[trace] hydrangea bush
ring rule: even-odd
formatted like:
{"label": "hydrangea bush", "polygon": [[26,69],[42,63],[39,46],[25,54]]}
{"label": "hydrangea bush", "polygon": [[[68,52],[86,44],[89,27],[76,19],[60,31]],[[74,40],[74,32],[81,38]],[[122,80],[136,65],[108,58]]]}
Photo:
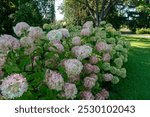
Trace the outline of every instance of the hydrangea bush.
{"label": "hydrangea bush", "polygon": [[14,26],[14,32],[18,38],[16,38],[10,35],[2,35],[0,38],[0,76],[1,80],[0,89],[1,93],[0,98],[3,99],[68,99],[97,100],[103,100],[109,98],[109,94],[108,85],[118,84],[121,79],[126,77],[126,69],[124,68],[124,64],[128,59],[128,51],[130,44],[124,40],[121,36],[120,32],[116,31],[111,25],[103,21],[100,27],[93,28],[93,23],[89,21],[85,23],[80,31],[73,32],[69,32],[66,28],[55,29],[48,32],[44,32],[40,27],[33,27],[24,22],[21,22]]}

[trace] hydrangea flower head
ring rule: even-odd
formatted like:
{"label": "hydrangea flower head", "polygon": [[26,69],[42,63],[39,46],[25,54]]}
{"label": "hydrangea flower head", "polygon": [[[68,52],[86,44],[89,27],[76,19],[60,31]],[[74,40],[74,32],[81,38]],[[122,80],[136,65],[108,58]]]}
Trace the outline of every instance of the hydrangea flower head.
{"label": "hydrangea flower head", "polygon": [[109,93],[106,89],[102,89],[102,91],[101,92],[96,94],[95,99],[98,100],[104,100],[108,98],[109,97]]}
{"label": "hydrangea flower head", "polygon": [[85,45],[81,45],[83,46],[77,46],[73,47],[76,49],[72,49],[74,54],[77,58],[77,59],[82,60],[91,56],[92,52],[93,49],[89,46]]}
{"label": "hydrangea flower head", "polygon": [[119,44],[115,46],[115,50],[119,51],[123,51],[123,49],[124,49],[122,45]]}
{"label": "hydrangea flower head", "polygon": [[94,100],[94,98],[93,94],[89,91],[85,91],[81,92],[81,99],[86,100]]}
{"label": "hydrangea flower head", "polygon": [[78,92],[75,84],[69,83],[65,83],[63,88],[64,92],[63,96],[67,98],[65,99],[74,99],[76,96],[77,92]]}
{"label": "hydrangea flower head", "polygon": [[23,37],[20,39],[20,43],[22,47],[28,47],[33,45],[34,44],[34,40],[30,37]]}
{"label": "hydrangea flower head", "polygon": [[93,64],[97,64],[99,62],[99,58],[96,56],[91,56],[90,59],[90,63]]}
{"label": "hydrangea flower head", "polygon": [[116,74],[117,72],[117,68],[113,66],[111,66],[110,71],[112,74]]}
{"label": "hydrangea flower head", "polygon": [[14,37],[10,35],[5,34],[1,36],[0,39],[0,50],[2,50],[2,53],[7,53],[11,47],[11,49],[15,49],[20,48],[20,45],[19,40],[18,40]]}
{"label": "hydrangea flower head", "polygon": [[95,85],[97,80],[95,78],[91,77],[87,77],[85,78],[84,79],[84,87],[90,89],[92,89]]}
{"label": "hydrangea flower head", "polygon": [[64,52],[64,46],[63,45],[59,43],[56,43],[52,45],[55,47],[55,48],[53,48],[55,52],[55,49],[56,48],[58,50],[56,50],[59,54],[60,53]]}
{"label": "hydrangea flower head", "polygon": [[110,64],[111,63],[106,62],[105,61],[102,65],[103,70],[105,71],[109,71],[111,67]]}
{"label": "hydrangea flower head", "polygon": [[11,74],[11,75],[7,77],[3,80],[1,85],[0,87],[2,95],[7,99],[14,99],[14,98],[22,96],[24,92],[26,92],[28,88],[28,84],[27,83],[26,78],[25,78],[20,74]]}
{"label": "hydrangea flower head", "polygon": [[72,77],[76,76],[80,74],[83,68],[83,66],[81,62],[79,60],[75,59],[68,59],[64,61],[64,65],[66,72],[68,76],[68,77]]}
{"label": "hydrangea flower head", "polygon": [[96,45],[96,50],[101,53],[102,52],[110,52],[112,49],[111,45],[106,44],[108,43],[102,42],[98,42]]}
{"label": "hydrangea flower head", "polygon": [[111,79],[112,84],[118,84],[119,80],[120,79],[116,76],[114,76],[112,80]]}
{"label": "hydrangea flower head", "polygon": [[81,35],[84,36],[89,36],[93,33],[92,32],[89,28],[85,28],[81,30]]}
{"label": "hydrangea flower head", "polygon": [[53,31],[49,31],[47,35],[47,36],[50,41],[57,40],[61,40],[63,37],[63,35],[61,31],[57,30],[51,30]]}
{"label": "hydrangea flower head", "polygon": [[31,27],[29,28],[29,32],[28,36],[35,40],[40,39],[42,39],[44,35],[44,34],[43,30],[39,27]]}
{"label": "hydrangea flower head", "polygon": [[88,63],[87,62],[84,66],[84,72],[88,74],[92,73],[94,69],[93,67],[94,66]]}
{"label": "hydrangea flower head", "polygon": [[100,68],[98,66],[94,65],[93,66],[93,72],[97,74],[98,73],[100,72]]}
{"label": "hydrangea flower head", "polygon": [[86,28],[93,29],[93,22],[91,21],[87,21],[83,26],[84,30]]}
{"label": "hydrangea flower head", "polygon": [[76,46],[80,46],[81,44],[81,38],[79,37],[74,37],[72,40],[72,45]]}
{"label": "hydrangea flower head", "polygon": [[27,34],[27,32],[30,27],[26,22],[19,22],[19,24],[18,22],[14,28],[13,26],[14,33],[19,37],[25,34],[26,32]]}
{"label": "hydrangea flower head", "polygon": [[123,64],[123,60],[120,58],[116,58],[114,61],[115,64],[117,68],[121,68]]}
{"label": "hydrangea flower head", "polygon": [[103,58],[101,59],[105,62],[109,62],[111,58],[110,54],[108,53],[103,53]]}
{"label": "hydrangea flower head", "polygon": [[123,78],[125,78],[127,73],[126,69],[125,68],[121,68],[120,72],[121,70],[121,75],[119,75]]}
{"label": "hydrangea flower head", "polygon": [[68,29],[64,28],[58,30],[62,32],[62,34],[63,38],[67,38],[71,36],[70,35]]}
{"label": "hydrangea flower head", "polygon": [[98,80],[98,76],[95,74],[90,74],[89,78],[90,77],[93,78],[97,81]]}
{"label": "hydrangea flower head", "polygon": [[116,39],[114,38],[107,38],[106,41],[111,44],[115,44],[116,43]]}
{"label": "hydrangea flower head", "polygon": [[103,75],[104,81],[106,81],[107,82],[112,80],[113,79],[113,75],[109,73],[107,73]]}
{"label": "hydrangea flower head", "polygon": [[49,89],[53,89],[58,91],[62,90],[62,89],[64,85],[64,81],[61,75],[61,74],[58,73],[54,71],[47,69],[45,76],[45,82],[49,88]]}

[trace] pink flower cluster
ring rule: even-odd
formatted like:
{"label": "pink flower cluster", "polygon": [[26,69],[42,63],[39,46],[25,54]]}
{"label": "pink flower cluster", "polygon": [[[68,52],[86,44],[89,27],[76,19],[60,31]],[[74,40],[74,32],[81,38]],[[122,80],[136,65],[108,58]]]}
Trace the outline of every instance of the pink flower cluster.
{"label": "pink flower cluster", "polygon": [[85,91],[81,92],[81,99],[86,100],[94,100],[94,98],[93,94],[89,91]]}
{"label": "pink flower cluster", "polygon": [[14,28],[13,26],[14,32],[18,37],[19,37],[23,35],[25,35],[25,33],[27,33],[29,28],[31,27],[25,22],[19,22],[19,24],[18,22]]}
{"label": "pink flower cluster", "polygon": [[89,64],[90,63],[88,63],[84,65],[84,72],[88,74],[95,73],[99,73],[100,72],[100,68],[98,66]]}
{"label": "pink flower cluster", "polygon": [[83,66],[81,62],[79,60],[75,59],[68,59],[64,61],[64,67],[68,76],[69,77],[73,77],[78,76],[81,72],[83,68]]}
{"label": "pink flower cluster", "polygon": [[107,82],[112,80],[113,79],[113,75],[111,73],[107,73],[103,75],[104,81],[106,81]]}
{"label": "pink flower cluster", "polygon": [[98,42],[95,47],[96,47],[96,50],[101,53],[102,52],[110,52],[112,48],[111,45],[106,44],[108,43],[102,42]]}
{"label": "pink flower cluster", "polygon": [[43,30],[39,27],[30,27],[29,30],[28,38],[29,37],[34,40],[41,39],[45,36],[44,35]]}
{"label": "pink flower cluster", "polygon": [[88,89],[91,89],[95,86],[97,79],[93,77],[85,77],[84,80],[84,87]]}
{"label": "pink flower cluster", "polygon": [[81,38],[79,37],[74,37],[72,40],[72,45],[76,46],[80,46],[81,44]]}
{"label": "pink flower cluster", "polygon": [[106,89],[102,89],[102,91],[101,92],[96,94],[95,99],[98,100],[104,100],[108,98],[109,97],[109,93]]}
{"label": "pink flower cluster", "polygon": [[4,34],[6,35],[2,35],[0,38],[0,50],[2,50],[2,53],[7,54],[10,49],[15,49],[20,48],[20,45],[19,40],[18,40],[14,37],[10,35]]}
{"label": "pink flower cluster", "polygon": [[22,96],[24,92],[26,92],[28,88],[28,84],[27,83],[26,78],[22,77],[24,76],[20,74],[11,74],[11,75],[7,77],[3,80],[1,86],[0,84],[0,89],[3,96],[7,99],[11,99]]}
{"label": "pink flower cluster", "polygon": [[91,56],[90,59],[90,63],[93,64],[97,64],[99,62],[99,58],[96,56]]}
{"label": "pink flower cluster", "polygon": [[69,83],[65,83],[63,89],[64,93],[61,95],[67,98],[65,99],[74,99],[76,97],[77,93],[78,92],[75,84]]}
{"label": "pink flower cluster", "polygon": [[61,31],[63,38],[67,38],[71,36],[70,35],[68,29],[64,28],[62,28],[58,30]]}
{"label": "pink flower cluster", "polygon": [[78,58],[76,59],[82,60],[91,56],[92,52],[93,49],[89,46],[85,45],[81,45],[83,46],[76,46],[72,48],[72,52],[75,56],[76,57]]}
{"label": "pink flower cluster", "polygon": [[93,26],[93,22],[92,21],[88,21],[83,25],[83,29],[81,31],[81,35],[84,36],[90,36],[92,33]]}
{"label": "pink flower cluster", "polygon": [[62,89],[64,85],[64,80],[62,76],[60,76],[62,75],[58,73],[58,72],[47,69],[45,76],[45,82],[49,88],[49,89],[53,89],[58,91],[62,90]]}

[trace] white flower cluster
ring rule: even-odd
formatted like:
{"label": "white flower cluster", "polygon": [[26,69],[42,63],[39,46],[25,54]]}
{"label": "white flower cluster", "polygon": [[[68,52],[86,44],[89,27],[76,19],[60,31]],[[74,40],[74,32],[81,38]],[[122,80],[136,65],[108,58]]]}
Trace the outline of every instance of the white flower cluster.
{"label": "white flower cluster", "polygon": [[80,74],[83,68],[83,66],[81,62],[79,60],[75,59],[69,59],[64,61],[64,65],[66,72],[69,78],[70,77],[74,77]]}
{"label": "white flower cluster", "polygon": [[90,36],[92,34],[93,26],[93,22],[92,21],[88,21],[83,25],[83,29],[81,31],[81,35],[84,36]]}
{"label": "white flower cluster", "polygon": [[99,73],[100,72],[100,68],[96,65],[92,65],[88,63],[84,65],[84,72],[87,74],[95,73]]}
{"label": "white flower cluster", "polygon": [[112,48],[111,45],[108,44],[104,42],[98,42],[96,45],[96,50],[101,53],[102,52],[110,52]]}
{"label": "white flower cluster", "polygon": [[62,89],[64,85],[64,80],[62,76],[60,75],[62,74],[60,74],[55,71],[54,71],[47,69],[45,76],[45,82],[50,89],[58,90],[56,91],[62,90]]}
{"label": "white flower cluster", "polygon": [[80,46],[81,44],[81,38],[79,37],[74,37],[72,40],[72,45],[76,46]]}
{"label": "white flower cluster", "polygon": [[25,35],[30,27],[26,22],[20,22],[17,24],[16,25],[14,28],[13,26],[14,32],[18,37],[22,37],[20,36]]}
{"label": "white flower cluster", "polygon": [[81,92],[81,99],[86,100],[94,100],[94,98],[93,94],[89,91],[85,91]]}
{"label": "white flower cluster", "polygon": [[51,41],[58,40],[62,40],[64,38],[68,38],[70,35],[68,30],[64,28],[61,29],[55,30],[53,30],[49,31],[47,35],[47,38]]}
{"label": "white flower cluster", "polygon": [[95,85],[97,80],[95,77],[88,77],[84,78],[84,87],[88,89],[92,89]]}
{"label": "white flower cluster", "polygon": [[62,28],[58,30],[61,31],[63,38],[67,38],[71,36],[70,35],[68,29],[64,28]]}
{"label": "white flower cluster", "polygon": [[63,77],[58,72],[47,69],[46,73],[45,74],[45,82],[49,88],[50,89],[56,90],[59,91],[63,91],[63,94],[62,92],[61,97],[65,97],[67,99],[74,99],[76,97],[77,93],[78,92],[75,84],[69,83],[65,83]]}
{"label": "white flower cluster", "polygon": [[44,33],[42,29],[39,27],[30,27],[29,30],[28,37],[29,37],[34,40],[41,39],[44,37]]}
{"label": "white flower cluster", "polygon": [[92,52],[93,49],[89,46],[85,45],[81,45],[83,46],[76,46],[72,48],[72,52],[75,56],[76,57],[78,58],[76,59],[82,60],[91,56]]}
{"label": "white flower cluster", "polygon": [[6,35],[1,35],[0,40],[0,52],[5,53],[3,54],[7,54],[10,49],[16,49],[20,47],[20,45],[19,40],[18,40],[14,37],[10,35],[4,34]]}
{"label": "white flower cluster", "polygon": [[1,70],[2,69],[7,57],[7,55],[10,50],[14,50],[20,48],[20,45],[19,40],[18,40],[14,37],[10,35],[4,34],[6,35],[1,35],[0,38],[0,72]]}
{"label": "white flower cluster", "polygon": [[97,93],[95,97],[96,100],[104,100],[108,98],[109,97],[109,93],[106,89],[102,89],[101,92]]}
{"label": "white flower cluster", "polygon": [[44,34],[43,30],[39,27],[30,27],[27,23],[23,22],[21,22],[17,24],[16,25],[13,29],[14,29],[14,31],[18,37],[21,37],[20,42],[21,47],[24,47],[25,49],[25,54],[31,54],[36,48],[35,41],[39,41],[37,40],[42,39],[44,38]]}
{"label": "white flower cluster", "polygon": [[69,83],[65,83],[63,88],[64,92],[62,95],[65,97],[67,98],[65,99],[74,99],[76,97],[77,93],[77,89],[75,84]]}
{"label": "white flower cluster", "polygon": [[27,83],[26,78],[25,78],[20,74],[11,74],[11,75],[3,79],[1,86],[0,84],[0,88],[2,95],[5,97],[3,98],[10,99],[11,99],[22,96],[24,92],[26,92],[28,88],[28,84]]}

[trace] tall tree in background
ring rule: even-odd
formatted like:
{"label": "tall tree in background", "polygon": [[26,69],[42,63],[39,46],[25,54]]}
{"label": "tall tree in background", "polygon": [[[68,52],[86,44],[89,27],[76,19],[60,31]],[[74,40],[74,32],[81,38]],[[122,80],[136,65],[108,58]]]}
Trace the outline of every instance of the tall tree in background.
{"label": "tall tree in background", "polygon": [[17,23],[22,21],[26,22],[30,25],[35,26],[42,26],[44,22],[46,22],[50,23],[55,21],[55,0],[0,0],[0,34],[9,33],[7,34],[12,34],[13,32],[12,27]]}
{"label": "tall tree in background", "polygon": [[61,7],[62,12],[65,14],[65,20],[68,24],[68,22],[71,24],[77,25],[81,25],[85,20],[86,17],[87,19],[87,13],[85,9],[86,9],[86,7],[78,2],[77,2],[74,0],[65,0]]}
{"label": "tall tree in background", "polygon": [[43,17],[43,21],[44,19],[47,23],[51,23],[55,21],[55,0],[35,0],[38,2],[38,6],[39,10]]}
{"label": "tall tree in background", "polygon": [[126,24],[134,33],[136,30],[136,28],[149,28],[150,26],[150,1],[148,0],[128,0],[124,3],[121,3],[120,6],[123,6],[123,9],[118,9],[118,13],[123,12],[126,14],[124,15],[126,18],[123,22],[123,24]]}
{"label": "tall tree in background", "polygon": [[30,24],[31,25],[35,26],[38,25],[42,25],[42,17],[39,11],[37,6],[37,2],[34,0],[0,0],[0,34],[9,33],[7,34],[12,34],[13,32],[12,27],[18,22],[24,21]]}
{"label": "tall tree in background", "polygon": [[[65,0],[65,7],[72,9],[74,8],[71,8],[75,5],[79,4],[78,7],[80,6],[80,8],[84,8],[83,10],[85,14],[86,12],[87,16],[90,15],[96,25],[99,25],[101,21],[105,19],[107,16],[111,8],[116,4],[117,4],[118,0]],[[65,10],[65,14],[67,11],[68,10]],[[70,4],[67,3],[69,2]],[[75,10],[77,10],[76,8]]]}

